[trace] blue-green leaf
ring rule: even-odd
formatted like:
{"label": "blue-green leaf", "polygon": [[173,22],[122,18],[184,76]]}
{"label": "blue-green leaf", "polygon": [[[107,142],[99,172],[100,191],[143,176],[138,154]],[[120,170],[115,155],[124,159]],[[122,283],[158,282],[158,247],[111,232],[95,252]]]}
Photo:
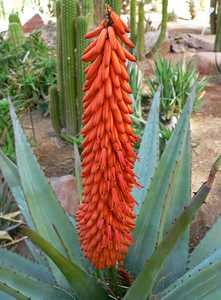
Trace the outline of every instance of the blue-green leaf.
{"label": "blue-green leaf", "polygon": [[[17,300],[30,300],[30,298],[25,296],[26,295],[24,295],[19,291],[11,287],[4,283],[0,282],[0,290],[5,291],[3,292],[4,293],[0,292],[0,296],[4,298],[0,298],[6,300],[12,300],[10,299]],[[4,294],[7,293],[9,294]]]}
{"label": "blue-green leaf", "polygon": [[206,234],[205,236],[200,242],[191,254],[190,253],[189,260],[188,264],[187,266],[189,270],[198,264],[207,257],[214,253],[217,249],[221,249],[221,238],[219,238],[221,231],[221,218],[219,217],[215,224],[212,227]]}
{"label": "blue-green leaf", "polygon": [[142,204],[146,196],[151,180],[153,176],[159,160],[159,112],[160,94],[160,90],[158,90],[154,97],[147,122],[145,128],[138,154],[138,158],[135,163],[135,174],[138,178],[139,184],[143,186],[142,188],[134,188],[132,194],[136,201],[137,201],[138,205],[136,208],[137,215],[139,212]]}
{"label": "blue-green leaf", "polygon": [[[161,224],[165,223],[165,226],[163,234],[165,235],[168,231],[175,219],[191,199],[191,147],[190,134],[188,134],[187,137],[182,155],[175,171],[175,178],[174,182],[169,191],[167,198],[168,201],[165,204],[163,212],[164,213],[161,219]],[[158,289],[166,288],[169,284],[173,282],[178,278],[183,275],[186,270],[186,266],[189,250],[189,229],[187,229],[178,242],[171,254],[166,261],[165,265],[159,277],[159,280],[157,288]]]}
{"label": "blue-green leaf", "polygon": [[221,273],[221,250],[219,250],[188,272],[175,282],[168,287],[167,289],[157,296],[162,300],[182,300],[193,299],[216,300],[221,299],[221,287],[220,283]]}
{"label": "blue-green leaf", "polygon": [[[63,289],[57,286],[50,285],[41,281],[38,281],[30,277],[26,276],[21,273],[15,272],[10,269],[0,266],[0,290],[9,293],[10,295],[14,295],[9,291],[17,291],[17,293],[22,295],[27,298],[18,298],[15,295],[16,299],[27,300],[25,299],[32,300],[38,300],[42,299],[53,300],[74,300],[74,296],[73,296]],[[10,290],[5,290],[4,287],[6,287]]]}
{"label": "blue-green leaf", "polygon": [[184,152],[185,146],[188,141],[189,129],[189,120],[191,115],[193,102],[195,98],[195,89],[194,87],[172,136],[165,149],[162,156],[152,181],[151,181],[149,189],[136,221],[136,227],[134,233],[134,240],[135,242],[129,250],[129,253],[127,259],[127,268],[136,275],[142,270],[146,261],[152,254],[154,250],[162,239],[165,231],[165,227],[168,217],[169,207],[174,195],[169,192],[176,181],[176,172],[181,162],[182,156]]}
{"label": "blue-green leaf", "polygon": [[[5,154],[0,150],[0,169],[15,200],[28,226],[33,229],[35,228],[33,221],[28,208],[22,188],[20,179],[17,167],[13,162],[9,160]],[[34,259],[38,262],[44,265],[45,261],[43,256],[30,242],[26,241],[28,247]]]}
{"label": "blue-green leaf", "polygon": [[[12,104],[10,104],[10,112],[13,124],[15,139],[16,156],[19,175],[20,177],[21,183],[32,219],[38,232],[46,239],[52,243],[59,251],[70,258],[74,262],[80,265],[81,263],[81,254],[77,231],[72,225],[56,197],[47,179],[44,175],[34,155],[30,146],[27,142],[26,138],[18,121]],[[50,262],[52,271],[57,281],[63,285],[65,285],[64,277],[51,261]]]}
{"label": "blue-green leaf", "polygon": [[190,204],[186,207],[178,218],[174,223],[165,238],[162,240],[153,254],[145,264],[143,270],[139,274],[133,284],[128,290],[123,300],[135,300],[133,299],[145,300],[151,296],[152,290],[155,284],[159,274],[167,258],[171,253],[179,239],[185,231],[194,218],[196,213],[205,201],[211,188],[217,169],[214,169],[214,173],[209,177],[207,182],[203,184],[197,193],[195,194],[193,199]]}
{"label": "blue-green leaf", "polygon": [[13,270],[16,272],[24,273],[34,278],[48,283],[53,284],[55,283],[54,279],[52,275],[46,267],[33,262],[13,252],[6,250],[0,248],[0,266]]}
{"label": "blue-green leaf", "polygon": [[18,300],[16,298],[12,296],[1,291],[0,292],[0,299],[9,300]]}
{"label": "blue-green leaf", "polygon": [[0,169],[3,175],[17,204],[29,227],[33,228],[34,230],[34,225],[31,217],[26,203],[25,198],[21,185],[21,183],[18,171],[16,166],[0,149]]}
{"label": "blue-green leaf", "polygon": [[34,244],[40,248],[44,253],[50,257],[60,270],[63,274],[69,283],[75,295],[81,300],[89,300],[93,299],[100,300],[104,300],[108,298],[107,294],[103,287],[98,283],[96,279],[91,276],[85,271],[76,264],[75,264],[66,258],[49,243],[45,240],[39,235],[35,232],[27,228],[23,228],[22,232],[30,238]]}

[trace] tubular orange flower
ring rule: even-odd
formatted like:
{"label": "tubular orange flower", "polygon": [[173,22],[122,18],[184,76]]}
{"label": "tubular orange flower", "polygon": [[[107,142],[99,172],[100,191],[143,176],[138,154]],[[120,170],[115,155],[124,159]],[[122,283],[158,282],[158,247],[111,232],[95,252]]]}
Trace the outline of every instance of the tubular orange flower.
{"label": "tubular orange flower", "polygon": [[136,182],[133,169],[136,156],[133,150],[133,146],[137,139],[131,126],[131,101],[128,94],[133,92],[128,82],[129,78],[125,64],[126,60],[135,61],[135,57],[121,45],[121,41],[129,47],[134,47],[126,35],[129,27],[108,7],[107,18],[94,31],[87,34],[84,38],[97,38],[85,50],[82,60],[92,62],[90,66],[85,70],[86,80],[84,88],[85,94],[83,101],[84,110],[83,121],[84,126],[82,132],[84,137],[82,159],[82,173],[84,192],[83,201],[76,215],[81,245],[84,254],[97,269],[108,268],[123,260],[132,242],[131,233],[135,225],[135,216],[133,210],[135,202],[131,195],[131,191]]}

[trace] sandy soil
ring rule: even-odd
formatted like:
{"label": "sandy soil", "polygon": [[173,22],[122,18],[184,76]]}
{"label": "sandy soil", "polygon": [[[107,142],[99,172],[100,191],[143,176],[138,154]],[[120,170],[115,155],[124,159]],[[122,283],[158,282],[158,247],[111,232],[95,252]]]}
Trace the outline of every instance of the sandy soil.
{"label": "sandy soil", "polygon": [[43,117],[41,113],[37,111],[33,111],[32,115],[34,131],[33,130],[31,124],[29,115],[25,115],[22,120],[23,127],[33,146],[34,152],[37,156],[40,163],[47,177],[52,177],[65,175],[72,174],[73,170],[74,162],[73,147],[60,139],[56,137],[52,127],[51,122],[49,117]]}

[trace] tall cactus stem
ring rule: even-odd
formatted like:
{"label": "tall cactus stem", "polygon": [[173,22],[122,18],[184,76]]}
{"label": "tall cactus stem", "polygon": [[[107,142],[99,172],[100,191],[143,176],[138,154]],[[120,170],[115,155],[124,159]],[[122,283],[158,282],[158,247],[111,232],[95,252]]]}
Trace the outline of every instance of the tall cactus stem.
{"label": "tall cactus stem", "polygon": [[93,26],[94,24],[94,5],[92,0],[82,0],[82,13],[85,17],[86,15],[88,19],[88,24],[89,28]]}
{"label": "tall cactus stem", "polygon": [[213,49],[217,52],[220,52],[221,50],[221,4],[219,4],[218,9],[217,23],[216,32],[215,45],[215,49]]}
{"label": "tall cactus stem", "polygon": [[88,46],[88,42],[84,37],[84,36],[87,32],[88,28],[88,16],[80,16],[78,17],[77,18],[77,55],[76,63],[77,71],[76,69],[77,79],[77,95],[78,97],[77,102],[78,120],[78,124],[81,124],[82,108],[83,91],[83,87],[85,79],[84,72],[85,66],[86,64],[82,61],[81,57],[83,54],[84,49]]}
{"label": "tall cactus stem", "polygon": [[79,129],[78,124],[77,116],[76,89],[76,79],[74,71],[76,67],[75,58],[75,50],[76,42],[75,44],[76,26],[74,21],[77,14],[77,4],[75,0],[63,0],[61,3],[61,20],[62,28],[63,50],[63,72],[64,86],[65,104],[66,126],[67,133],[75,135],[77,134]]}
{"label": "tall cactus stem", "polygon": [[137,41],[137,47],[138,59],[141,60],[144,58],[144,50],[145,52],[144,45],[144,29],[145,31],[144,24],[144,1],[140,1],[138,5],[138,13],[139,17],[138,22]]}
{"label": "tall cactus stem", "polygon": [[216,34],[217,22],[217,5],[218,1],[216,0],[210,0],[210,11],[211,9],[210,18],[210,26],[211,34]]}
{"label": "tall cactus stem", "polygon": [[120,15],[121,13],[121,0],[109,0],[105,2],[110,5],[117,14]]}
{"label": "tall cactus stem", "polygon": [[14,47],[18,47],[22,45],[23,44],[25,39],[24,34],[22,28],[22,26],[18,23],[13,22],[12,24],[10,21],[9,26],[9,40]]}
{"label": "tall cactus stem", "polygon": [[161,29],[160,34],[156,43],[152,49],[151,51],[152,55],[156,53],[160,47],[165,38],[166,34],[167,27],[168,13],[168,0],[162,0],[162,16]]}
{"label": "tall cactus stem", "polygon": [[52,125],[56,133],[59,134],[61,130],[60,112],[59,101],[59,94],[56,86],[51,86],[49,90],[49,107],[51,119]]}
{"label": "tall cactus stem", "polygon": [[132,43],[136,43],[136,15],[137,5],[137,1],[135,0],[131,0],[130,3],[130,24],[131,36],[131,40],[134,42]]}
{"label": "tall cactus stem", "polygon": [[59,94],[59,105],[60,119],[62,127],[64,128],[66,127],[65,120],[65,104],[64,87],[63,68],[63,62],[62,35],[61,13],[61,3],[60,1],[56,1],[56,7],[57,27],[57,48],[56,46],[57,52],[57,83]]}
{"label": "tall cactus stem", "polygon": [[20,25],[21,26],[22,26],[18,13],[11,13],[9,16],[9,23],[16,23]]}

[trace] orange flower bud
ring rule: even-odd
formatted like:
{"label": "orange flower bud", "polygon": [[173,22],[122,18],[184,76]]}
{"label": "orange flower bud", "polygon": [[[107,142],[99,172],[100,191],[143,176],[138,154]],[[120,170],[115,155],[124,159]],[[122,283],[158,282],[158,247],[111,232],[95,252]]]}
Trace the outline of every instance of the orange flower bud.
{"label": "orange flower bud", "polygon": [[131,106],[132,102],[129,95],[132,91],[128,83],[129,77],[125,64],[127,59],[134,61],[135,57],[123,47],[120,40],[130,47],[134,46],[126,36],[128,28],[110,8],[108,12],[109,20],[104,20],[98,28],[86,35],[86,38],[96,38],[84,52],[83,60],[92,62],[85,72],[86,81],[84,87],[85,95],[83,101],[84,112],[83,117],[83,128],[82,133],[84,137],[82,159],[82,174],[84,191],[83,196],[83,201],[76,215],[77,223],[81,245],[84,254],[97,269],[108,268],[123,260],[132,242],[132,231],[135,225],[135,215],[133,211],[135,202],[131,194],[132,188],[137,184],[133,169],[136,156],[133,147],[136,137],[133,132],[130,115],[132,111]]}

